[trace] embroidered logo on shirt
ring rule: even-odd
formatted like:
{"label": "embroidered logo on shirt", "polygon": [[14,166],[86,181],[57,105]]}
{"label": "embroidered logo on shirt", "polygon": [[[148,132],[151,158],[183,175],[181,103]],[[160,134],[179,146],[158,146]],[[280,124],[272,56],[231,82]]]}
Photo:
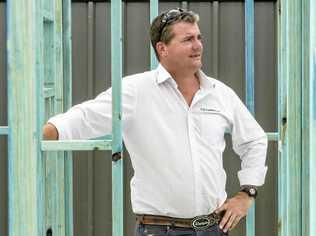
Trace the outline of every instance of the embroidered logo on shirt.
{"label": "embroidered logo on shirt", "polygon": [[200,111],[207,112],[219,112],[221,111],[214,109],[210,108],[206,108],[202,107],[201,106]]}

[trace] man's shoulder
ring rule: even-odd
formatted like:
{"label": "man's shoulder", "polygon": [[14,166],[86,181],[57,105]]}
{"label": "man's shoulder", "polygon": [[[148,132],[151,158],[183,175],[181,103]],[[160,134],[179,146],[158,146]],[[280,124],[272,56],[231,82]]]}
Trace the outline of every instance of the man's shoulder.
{"label": "man's shoulder", "polygon": [[147,71],[140,73],[129,75],[124,77],[123,79],[122,86],[127,89],[130,88],[136,89],[137,91],[152,90],[150,89],[154,88],[155,74],[155,70],[151,70],[153,71]]}
{"label": "man's shoulder", "polygon": [[155,70],[150,70],[152,71],[147,71],[140,73],[139,73],[128,75],[123,78],[123,82],[126,83],[134,83],[138,84],[141,83],[145,83],[153,80],[155,72]]}

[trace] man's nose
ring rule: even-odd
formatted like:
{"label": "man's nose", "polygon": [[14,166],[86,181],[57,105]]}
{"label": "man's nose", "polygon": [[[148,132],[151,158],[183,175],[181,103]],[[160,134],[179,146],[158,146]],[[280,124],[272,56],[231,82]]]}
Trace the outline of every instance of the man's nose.
{"label": "man's nose", "polygon": [[193,47],[194,50],[201,50],[203,47],[203,45],[200,39],[198,39],[198,38],[194,40]]}

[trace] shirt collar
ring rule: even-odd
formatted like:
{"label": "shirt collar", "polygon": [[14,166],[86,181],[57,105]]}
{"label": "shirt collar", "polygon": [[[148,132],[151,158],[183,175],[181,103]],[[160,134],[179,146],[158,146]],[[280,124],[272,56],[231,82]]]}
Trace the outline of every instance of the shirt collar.
{"label": "shirt collar", "polygon": [[[157,68],[157,76],[156,80],[158,84],[160,84],[166,81],[170,81],[171,82],[173,86],[177,87],[177,85],[175,81],[170,74],[163,66],[164,65],[159,64]],[[201,70],[200,69],[197,73],[198,76],[200,81],[200,86],[201,90],[209,91],[215,88],[215,81],[211,78],[205,75],[205,73]]]}
{"label": "shirt collar", "polygon": [[157,83],[160,84],[168,80],[171,81],[172,81],[172,83],[176,85],[176,83],[172,78],[172,77],[168,71],[162,66],[164,65],[159,64],[157,68]]}
{"label": "shirt collar", "polygon": [[207,91],[211,91],[212,90],[216,87],[216,83],[215,83],[214,79],[211,78],[206,75],[205,74],[202,70],[199,70],[198,72],[198,76],[200,80],[200,86],[201,90]]}

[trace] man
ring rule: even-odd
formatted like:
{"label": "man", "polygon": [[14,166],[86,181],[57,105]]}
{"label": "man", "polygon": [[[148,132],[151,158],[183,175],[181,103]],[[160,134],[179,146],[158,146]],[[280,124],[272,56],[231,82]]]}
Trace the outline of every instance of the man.
{"label": "man", "polygon": [[[267,141],[266,135],[234,92],[224,84],[207,76],[201,71],[203,47],[198,22],[199,18],[197,14],[179,9],[173,9],[159,15],[151,25],[151,41],[160,63],[156,70],[125,77],[122,84],[123,136],[125,144],[129,152],[134,170],[134,175],[131,181],[131,195],[133,210],[137,216],[136,235],[195,235],[206,236],[225,235],[237,225],[241,218],[245,216],[256,195],[256,187],[263,184],[267,168],[265,164]],[[95,99],[73,107],[67,113],[51,118],[44,128],[44,139],[87,139],[111,133],[111,88],[101,94]],[[228,129],[231,133],[234,151],[241,156],[241,169],[238,174],[242,190],[229,200],[225,191],[226,176],[222,162],[222,156],[225,146],[224,134]]]}

